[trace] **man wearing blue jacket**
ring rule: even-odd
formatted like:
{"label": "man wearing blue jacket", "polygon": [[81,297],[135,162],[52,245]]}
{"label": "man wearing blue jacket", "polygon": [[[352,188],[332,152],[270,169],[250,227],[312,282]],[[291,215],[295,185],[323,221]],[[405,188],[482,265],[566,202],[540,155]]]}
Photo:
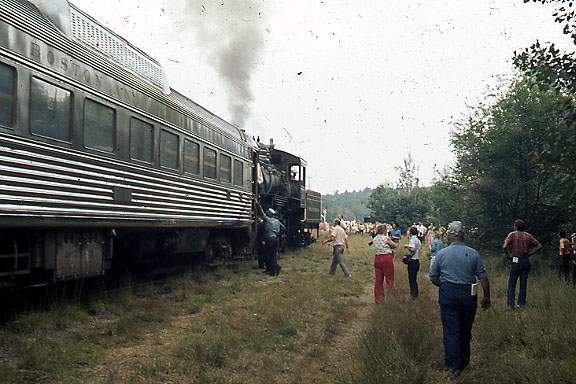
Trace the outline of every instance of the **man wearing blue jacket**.
{"label": "man wearing blue jacket", "polygon": [[454,221],[449,224],[447,232],[448,239],[451,244],[438,252],[429,272],[429,276],[433,284],[439,286],[439,301],[443,331],[443,338],[445,357],[445,367],[453,376],[457,376],[470,363],[470,345],[472,328],[477,308],[477,277],[483,289],[482,309],[490,308],[490,287],[486,270],[478,252],[464,244],[464,229],[461,221]]}
{"label": "man wearing blue jacket", "polygon": [[263,222],[263,229],[261,241],[262,250],[264,254],[265,262],[271,276],[278,276],[282,267],[277,263],[278,255],[278,248],[281,235],[286,231],[286,227],[276,218],[276,211],[271,208],[267,209],[270,216],[266,215],[266,214],[260,205],[258,205]]}

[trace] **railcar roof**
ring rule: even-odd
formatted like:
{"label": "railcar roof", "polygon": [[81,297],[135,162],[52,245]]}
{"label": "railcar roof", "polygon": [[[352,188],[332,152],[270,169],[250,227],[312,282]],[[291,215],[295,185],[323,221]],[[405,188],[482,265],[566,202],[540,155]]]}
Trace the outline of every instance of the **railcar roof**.
{"label": "railcar roof", "polygon": [[274,152],[277,152],[286,158],[288,158],[292,160],[293,161],[297,161],[303,166],[307,166],[307,162],[305,160],[298,156],[288,152],[274,148]]}
{"label": "railcar roof", "polygon": [[[161,86],[132,68],[128,68],[110,54],[106,54],[76,34],[71,37],[64,34],[44,15],[33,4],[26,0],[0,0],[0,20],[6,20],[18,28],[23,30],[37,38],[92,66],[103,73],[125,83],[130,86],[139,90],[177,110],[186,111],[196,116],[231,136],[250,145],[251,140],[247,140],[247,135],[240,129],[173,89],[167,94],[163,91]],[[118,41],[125,45],[133,57],[139,55],[143,61],[147,61],[162,71],[160,64],[146,53],[100,23],[74,5],[69,3],[71,14],[75,13],[95,24],[100,30],[110,34],[110,38]],[[91,30],[84,32],[89,34]]]}

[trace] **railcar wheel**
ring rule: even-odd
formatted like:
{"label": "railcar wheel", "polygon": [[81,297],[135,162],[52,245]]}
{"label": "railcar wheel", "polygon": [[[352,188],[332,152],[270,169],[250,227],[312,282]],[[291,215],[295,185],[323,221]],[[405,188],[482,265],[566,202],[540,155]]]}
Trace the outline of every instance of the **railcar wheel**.
{"label": "railcar wheel", "polygon": [[210,239],[207,243],[204,253],[204,259],[207,264],[217,264],[232,260],[233,250],[232,244],[229,238],[223,236],[219,236]]}

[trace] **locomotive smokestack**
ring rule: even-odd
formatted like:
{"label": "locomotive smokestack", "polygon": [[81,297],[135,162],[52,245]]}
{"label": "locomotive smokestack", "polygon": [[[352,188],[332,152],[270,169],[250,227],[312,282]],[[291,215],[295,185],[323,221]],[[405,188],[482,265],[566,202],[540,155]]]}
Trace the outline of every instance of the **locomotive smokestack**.
{"label": "locomotive smokestack", "polygon": [[275,145],[274,144],[272,137],[270,140],[270,144],[269,145],[270,149],[273,149]]}

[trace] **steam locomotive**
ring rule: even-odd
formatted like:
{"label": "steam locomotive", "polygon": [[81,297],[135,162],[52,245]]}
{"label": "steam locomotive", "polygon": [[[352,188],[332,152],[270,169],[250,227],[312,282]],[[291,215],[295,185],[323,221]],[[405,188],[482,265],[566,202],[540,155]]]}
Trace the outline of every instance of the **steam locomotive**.
{"label": "steam locomotive", "polygon": [[158,62],[65,0],[38,1],[0,0],[0,286],[60,281],[102,275],[118,265],[142,265],[200,256],[207,261],[247,259],[253,254],[256,229],[255,203],[277,210],[287,227],[286,242],[287,246],[301,246],[310,242],[320,223],[321,195],[306,189],[306,162],[297,156],[256,141],[243,130],[225,121],[168,86],[164,72]]}

